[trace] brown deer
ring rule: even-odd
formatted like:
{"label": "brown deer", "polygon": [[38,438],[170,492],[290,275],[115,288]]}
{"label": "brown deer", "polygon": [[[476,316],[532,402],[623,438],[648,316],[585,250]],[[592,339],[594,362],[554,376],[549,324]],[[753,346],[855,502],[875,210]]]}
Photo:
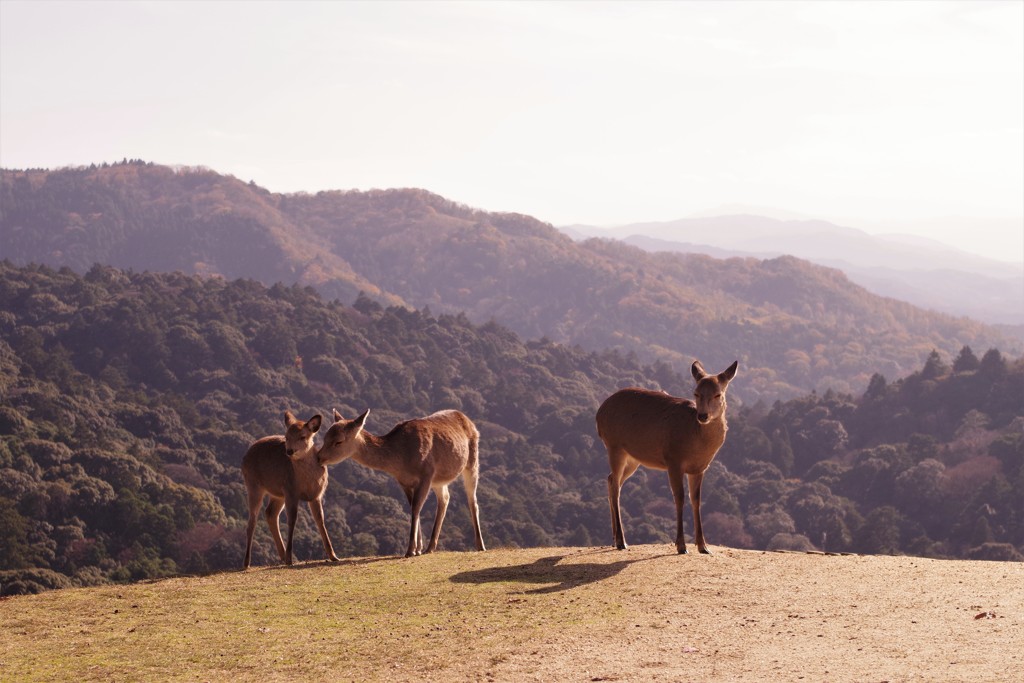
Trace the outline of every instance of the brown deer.
{"label": "brown deer", "polygon": [[693,362],[690,371],[697,382],[693,400],[674,397],[666,393],[633,388],[619,390],[606,399],[596,413],[597,431],[607,450],[611,472],[607,479],[614,539],[617,549],[627,548],[622,526],[620,504],[621,486],[641,466],[667,471],[675,503],[677,521],[676,547],[679,554],[687,553],[683,528],[683,516],[685,504],[683,476],[687,479],[695,529],[694,538],[700,553],[710,553],[703,534],[700,513],[700,499],[703,476],[726,438],[726,388],[737,373],[738,361],[718,375],[708,375],[698,360]]}
{"label": "brown deer", "polygon": [[[248,511],[247,542],[243,568],[250,567],[253,538],[259,509],[265,497],[269,496],[265,517],[282,562],[292,565],[293,534],[300,500],[306,501],[319,530],[328,560],[338,561],[325,526],[322,501],[328,482],[327,468],[318,461],[313,441],[322,424],[322,415],[315,415],[305,422],[297,419],[288,410],[284,414],[286,434],[263,437],[252,444],[242,459],[241,469],[247,490]],[[288,527],[287,546],[283,543],[279,525],[279,517],[283,507],[286,511]]]}
{"label": "brown deer", "polygon": [[[402,488],[410,505],[411,515],[410,537],[406,557],[432,552],[436,549],[442,525],[449,502],[448,484],[462,475],[474,529],[477,551],[485,550],[480,525],[476,493],[479,474],[479,433],[470,419],[461,412],[454,410],[441,411],[426,417],[401,422],[383,437],[375,436],[364,429],[369,410],[353,420],[346,420],[335,409],[334,422],[327,432],[318,455],[320,465],[331,465],[351,458],[362,465],[385,472],[394,477]],[[437,497],[437,509],[429,545],[424,550],[420,528],[420,512],[431,489]]]}

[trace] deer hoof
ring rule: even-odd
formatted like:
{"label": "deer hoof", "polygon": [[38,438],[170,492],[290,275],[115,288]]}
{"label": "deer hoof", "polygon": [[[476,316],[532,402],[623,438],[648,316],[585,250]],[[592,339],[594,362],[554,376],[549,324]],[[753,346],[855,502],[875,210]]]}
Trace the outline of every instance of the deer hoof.
{"label": "deer hoof", "polygon": [[621,542],[616,544],[616,549],[621,550],[625,550],[629,547],[628,546],[625,542]]}
{"label": "deer hoof", "polygon": [[684,546],[677,546],[677,553],[680,554],[688,554],[687,548]]}
{"label": "deer hoof", "polygon": [[707,554],[709,555],[714,554],[707,547],[699,548],[699,552],[702,554]]}

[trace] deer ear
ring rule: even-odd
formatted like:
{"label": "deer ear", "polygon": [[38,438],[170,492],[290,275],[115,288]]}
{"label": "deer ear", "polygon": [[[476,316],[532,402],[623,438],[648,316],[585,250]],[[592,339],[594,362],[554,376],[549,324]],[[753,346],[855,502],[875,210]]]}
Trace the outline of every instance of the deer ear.
{"label": "deer ear", "polygon": [[354,423],[357,430],[361,430],[364,426],[369,412],[369,408],[365,412],[355,419]]}
{"label": "deer ear", "polygon": [[294,415],[290,411],[286,410],[284,414],[284,419],[286,427],[290,426],[297,421]]}
{"label": "deer ear", "polygon": [[306,424],[307,428],[309,429],[311,433],[315,434],[319,431],[322,424],[322,416],[316,413]]}
{"label": "deer ear", "polygon": [[695,360],[691,367],[691,373],[693,377],[696,381],[700,381],[702,379],[707,376],[707,374],[699,360]]}
{"label": "deer ear", "polygon": [[343,417],[337,410],[338,409],[333,409],[333,418],[335,422],[340,421],[344,418]]}
{"label": "deer ear", "polygon": [[736,376],[738,368],[738,361],[733,361],[735,362],[724,371],[718,375],[719,383],[726,384],[732,380]]}

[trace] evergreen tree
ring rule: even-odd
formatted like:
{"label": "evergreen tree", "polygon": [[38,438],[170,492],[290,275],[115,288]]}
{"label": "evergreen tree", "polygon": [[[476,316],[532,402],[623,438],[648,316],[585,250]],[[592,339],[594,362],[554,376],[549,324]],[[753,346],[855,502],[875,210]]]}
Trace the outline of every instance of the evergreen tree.
{"label": "evergreen tree", "polygon": [[972,372],[978,369],[980,363],[970,347],[965,345],[961,350],[953,365],[953,371],[956,373]]}

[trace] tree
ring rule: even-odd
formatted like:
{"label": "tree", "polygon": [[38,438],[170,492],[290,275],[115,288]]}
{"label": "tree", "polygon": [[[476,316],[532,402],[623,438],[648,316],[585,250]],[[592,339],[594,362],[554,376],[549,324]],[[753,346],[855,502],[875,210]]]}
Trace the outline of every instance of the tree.
{"label": "tree", "polygon": [[900,554],[900,527],[903,522],[903,517],[897,509],[891,506],[883,506],[874,509],[868,514],[856,535],[854,549],[865,554],[874,554],[893,555]]}
{"label": "tree", "polygon": [[939,351],[933,349],[929,355],[921,372],[922,379],[927,380],[934,380],[942,377],[948,374],[949,369],[938,352]]}
{"label": "tree", "polygon": [[1008,433],[992,441],[989,447],[989,454],[995,457],[1001,462],[1004,473],[1008,478],[1019,472],[1024,471],[1024,431],[1019,430],[1014,433]]}
{"label": "tree", "polygon": [[965,345],[961,350],[953,365],[953,369],[954,373],[959,373],[972,372],[977,370],[980,364],[978,359],[973,352],[970,346]]}
{"label": "tree", "polygon": [[882,374],[874,373],[871,377],[865,394],[865,398],[874,399],[879,399],[885,396],[887,388],[887,383],[885,378]]}
{"label": "tree", "polygon": [[738,548],[754,548],[754,542],[752,537],[745,528],[743,521],[740,517],[720,512],[712,512],[703,520],[703,524],[706,529],[706,533],[709,538],[716,539],[716,543],[729,547]]}
{"label": "tree", "polygon": [[903,513],[912,518],[922,520],[931,537],[942,536],[942,531],[948,522],[948,499],[943,490],[945,466],[937,460],[929,458],[924,460],[897,476],[895,482],[895,494],[898,507]]}
{"label": "tree", "polygon": [[819,483],[801,485],[788,496],[787,507],[797,525],[797,529],[824,550],[847,550],[852,541],[852,536],[846,523],[847,507],[844,501],[833,495],[827,487]]}
{"label": "tree", "polygon": [[1007,364],[1002,355],[998,349],[993,348],[988,350],[984,355],[979,363],[978,372],[979,376],[983,377],[991,381],[1001,378],[1007,373]]}
{"label": "tree", "polygon": [[767,549],[771,540],[778,534],[794,534],[797,528],[791,516],[780,505],[761,505],[753,513],[748,515],[746,521],[746,527],[749,531],[755,547]]}
{"label": "tree", "polygon": [[0,550],[0,570],[22,569],[31,567],[36,559],[28,535],[28,527],[26,521],[19,513],[13,502],[6,498],[0,498]]}
{"label": "tree", "polygon": [[1007,562],[1020,562],[1024,561],[1024,555],[1016,549],[1013,545],[1006,543],[985,543],[975,548],[972,548],[967,554],[967,558],[973,560],[981,560]]}

